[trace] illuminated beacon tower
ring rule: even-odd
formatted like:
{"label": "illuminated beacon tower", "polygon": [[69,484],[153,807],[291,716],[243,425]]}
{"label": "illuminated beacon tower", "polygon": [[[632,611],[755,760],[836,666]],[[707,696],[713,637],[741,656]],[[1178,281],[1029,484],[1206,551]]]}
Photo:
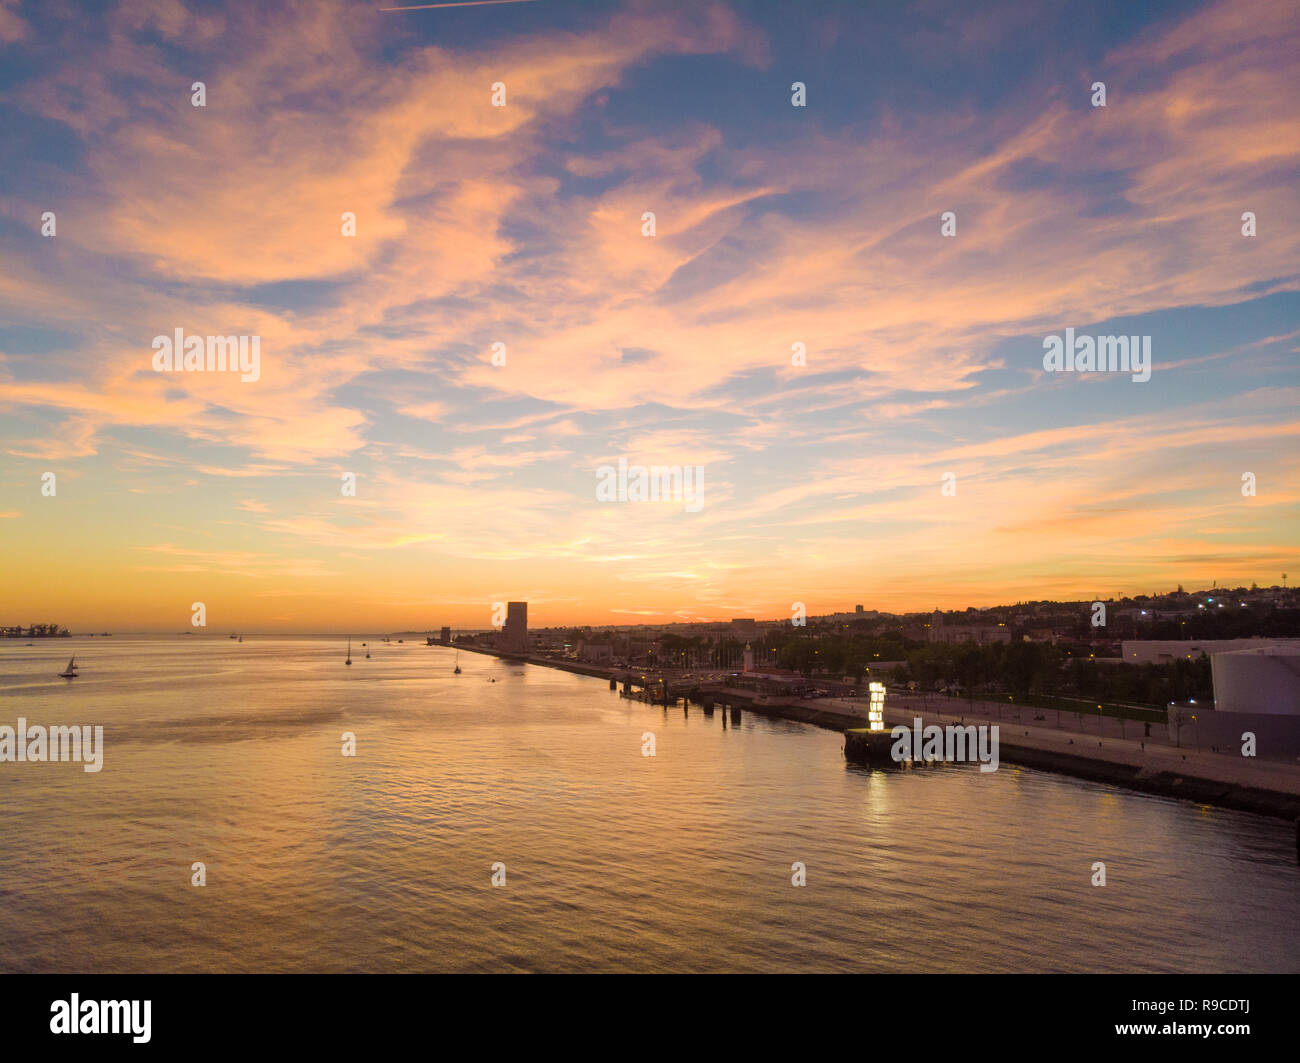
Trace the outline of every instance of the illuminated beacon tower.
{"label": "illuminated beacon tower", "polygon": [[911,766],[910,761],[898,762],[893,757],[893,735],[886,727],[884,719],[885,685],[880,682],[869,682],[869,695],[867,727],[847,729],[844,733],[844,754],[849,761],[874,767],[890,769]]}
{"label": "illuminated beacon tower", "polygon": [[885,730],[884,718],[885,686],[882,682],[874,681],[869,684],[868,732],[881,732]]}

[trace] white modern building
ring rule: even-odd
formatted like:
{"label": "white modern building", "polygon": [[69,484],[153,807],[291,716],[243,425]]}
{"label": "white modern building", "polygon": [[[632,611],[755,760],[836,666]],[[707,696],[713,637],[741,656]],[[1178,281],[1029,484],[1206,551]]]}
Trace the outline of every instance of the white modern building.
{"label": "white modern building", "polygon": [[1214,705],[1170,705],[1170,722],[1176,729],[1178,743],[1238,756],[1293,762],[1300,758],[1300,645],[1260,645],[1211,654],[1214,691]]}
{"label": "white modern building", "polygon": [[1249,713],[1300,716],[1300,645],[1275,645],[1271,646],[1216,653],[1211,656],[1216,712]]}

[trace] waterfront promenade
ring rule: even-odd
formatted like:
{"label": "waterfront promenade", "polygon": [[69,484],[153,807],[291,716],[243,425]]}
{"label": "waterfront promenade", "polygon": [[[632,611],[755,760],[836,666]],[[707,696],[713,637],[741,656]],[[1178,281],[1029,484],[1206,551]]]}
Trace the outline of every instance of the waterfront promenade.
{"label": "waterfront promenade", "polygon": [[[1151,737],[1145,737],[1143,724],[1107,717],[1040,709],[995,701],[891,692],[886,702],[885,724],[911,726],[918,716],[925,725],[998,724],[1000,760],[1149,792],[1295,820],[1300,814],[1300,764],[1241,757],[1238,748],[1222,752],[1175,745],[1163,725],[1151,724]],[[747,690],[711,683],[700,686],[699,696],[764,715],[797,720],[839,732],[866,725],[866,699],[764,697]],[[476,652],[607,679],[625,676],[629,670],[539,657],[505,656],[485,647],[472,647]]]}
{"label": "waterfront promenade", "polygon": [[[1103,766],[1120,766],[1137,770],[1135,780],[1162,776],[1222,785],[1225,795],[1237,788],[1274,794],[1291,799],[1277,803],[1282,815],[1300,815],[1300,764],[1242,757],[1236,747],[1229,753],[1174,746],[1165,741],[1139,737],[1143,726],[1128,722],[1129,737],[1048,726],[1015,720],[1002,703],[963,700],[942,708],[960,709],[943,713],[935,703],[945,699],[933,699],[924,707],[921,698],[894,698],[886,704],[886,720],[891,726],[900,723],[911,725],[914,718],[920,716],[926,724],[983,723],[998,724],[1003,759],[1014,763],[1026,761],[1025,753],[1041,753],[1056,757],[1079,758]],[[1189,796],[1209,801],[1202,787],[1188,785]],[[1084,725],[1097,722],[1103,718],[1084,717]],[[859,710],[855,717],[862,722],[866,714]]]}

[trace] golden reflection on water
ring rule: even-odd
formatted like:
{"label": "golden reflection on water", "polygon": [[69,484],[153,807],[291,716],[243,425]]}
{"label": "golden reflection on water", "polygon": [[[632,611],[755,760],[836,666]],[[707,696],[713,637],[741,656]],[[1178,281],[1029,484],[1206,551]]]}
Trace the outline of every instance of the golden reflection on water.
{"label": "golden reflection on water", "polygon": [[[844,765],[840,735],[784,721],[660,708],[621,698],[599,680],[462,653],[459,677],[450,650],[369,640],[374,657],[344,668],[332,640],[117,639],[77,649],[83,675],[73,686],[49,678],[63,647],[3,647],[0,668],[3,720],[105,725],[104,770],[94,776],[71,764],[0,765],[1,967],[6,970],[179,971],[375,970],[900,971],[925,970],[1295,970],[1300,904],[1290,824],[1121,791],[1005,765],[990,775],[962,767],[876,773]],[[1087,868],[1105,860],[1110,885],[1091,888]],[[190,886],[193,862],[206,864],[207,886]],[[656,757],[641,756],[643,732],[656,734]],[[343,732],[356,734],[356,757],[341,756]],[[794,862],[806,864],[807,886],[790,885]],[[505,887],[491,885],[493,864],[505,864]]]}

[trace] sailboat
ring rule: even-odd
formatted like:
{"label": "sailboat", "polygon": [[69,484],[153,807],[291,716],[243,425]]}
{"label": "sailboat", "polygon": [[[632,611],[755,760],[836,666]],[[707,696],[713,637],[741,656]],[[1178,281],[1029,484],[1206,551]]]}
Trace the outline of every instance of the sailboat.
{"label": "sailboat", "polygon": [[345,662],[346,665],[350,666],[352,662],[350,656],[350,638],[349,636],[348,645],[347,656]]}
{"label": "sailboat", "polygon": [[461,674],[461,670],[459,666],[458,659],[459,656],[457,651],[454,672],[454,674]]}
{"label": "sailboat", "polygon": [[77,672],[75,668],[75,654],[69,661],[65,671],[59,674],[60,677],[65,678],[77,678]]}
{"label": "sailboat", "polygon": [[241,643],[243,642],[243,638],[241,634],[238,639],[238,642]]}

